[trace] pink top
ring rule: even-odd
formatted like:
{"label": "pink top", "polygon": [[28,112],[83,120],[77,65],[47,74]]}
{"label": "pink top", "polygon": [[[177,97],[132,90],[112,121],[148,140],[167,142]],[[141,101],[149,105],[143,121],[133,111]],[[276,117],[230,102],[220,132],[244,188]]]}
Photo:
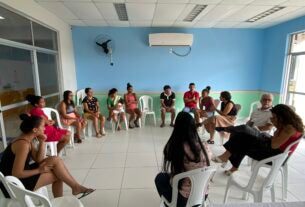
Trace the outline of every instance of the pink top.
{"label": "pink top", "polygon": [[[47,137],[47,138],[46,142],[57,141],[59,141],[63,136],[67,134],[67,130],[58,128],[52,125],[50,125],[46,124],[44,133]],[[48,118],[41,108],[37,107],[34,107],[30,112],[31,116],[34,116],[43,117],[47,119],[49,119]]]}
{"label": "pink top", "polygon": [[[200,156],[201,158],[200,162],[197,163],[189,161],[185,156],[184,160],[184,167],[186,171],[194,170],[195,169],[205,167],[207,166],[207,162],[203,152],[202,151]],[[188,198],[190,194],[191,190],[191,180],[188,178],[187,178],[182,181],[181,189],[179,191],[183,197]],[[186,154],[192,159],[194,158],[194,156],[188,144],[184,144],[184,149]],[[205,144],[203,144],[204,147],[209,157],[209,159],[211,158],[212,154],[207,145]],[[198,147],[200,147],[199,143],[198,142]],[[206,191],[205,193],[207,193]]]}
{"label": "pink top", "polygon": [[136,97],[135,93],[129,93],[131,94],[126,94],[125,98],[127,99],[125,100],[127,104],[126,103],[126,108],[129,109],[131,109],[132,110],[137,108]]}
{"label": "pink top", "polygon": [[[302,133],[298,132],[297,131],[294,135],[289,138],[286,142],[282,144],[279,148],[283,153],[287,147],[292,143],[296,141],[302,137]],[[294,144],[296,145],[293,145],[291,149],[289,154],[292,154],[295,150],[297,148],[298,144]]]}
{"label": "pink top", "polygon": [[211,108],[212,107],[214,103],[213,104],[213,99],[210,97],[204,97],[206,98],[202,98],[201,101],[201,105],[205,107],[205,111],[209,111],[208,112],[212,111]]}

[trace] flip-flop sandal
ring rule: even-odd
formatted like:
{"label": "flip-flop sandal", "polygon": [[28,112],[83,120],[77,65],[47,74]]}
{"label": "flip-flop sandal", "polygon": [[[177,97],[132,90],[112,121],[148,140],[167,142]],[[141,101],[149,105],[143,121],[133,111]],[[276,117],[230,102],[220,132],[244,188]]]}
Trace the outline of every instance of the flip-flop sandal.
{"label": "flip-flop sandal", "polygon": [[229,170],[225,170],[224,173],[225,175],[230,176],[234,173],[235,172],[233,172]]}
{"label": "flip-flop sandal", "polygon": [[81,199],[87,196],[95,191],[95,189],[89,189],[83,193],[82,194],[79,198],[78,196],[78,199]]}
{"label": "flip-flop sandal", "polygon": [[214,144],[214,141],[212,140],[208,140],[207,143],[210,144]]}

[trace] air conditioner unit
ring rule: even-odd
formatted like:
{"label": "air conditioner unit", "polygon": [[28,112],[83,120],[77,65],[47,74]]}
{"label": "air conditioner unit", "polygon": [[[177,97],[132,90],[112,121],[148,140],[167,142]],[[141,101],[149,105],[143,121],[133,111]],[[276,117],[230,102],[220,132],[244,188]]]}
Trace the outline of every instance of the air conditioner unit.
{"label": "air conditioner unit", "polygon": [[192,46],[193,42],[193,34],[177,33],[156,33],[154,34],[149,34],[149,46]]}

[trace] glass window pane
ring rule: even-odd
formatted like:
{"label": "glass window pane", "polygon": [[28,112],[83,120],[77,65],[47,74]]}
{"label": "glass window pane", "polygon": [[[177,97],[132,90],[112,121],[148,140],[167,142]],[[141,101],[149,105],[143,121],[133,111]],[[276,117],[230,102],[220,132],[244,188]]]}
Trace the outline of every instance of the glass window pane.
{"label": "glass window pane", "polygon": [[50,54],[41,53],[37,52],[37,58],[39,75],[41,94],[42,95],[46,95],[59,92],[58,80],[57,71],[57,62],[56,55]]}
{"label": "glass window pane", "polygon": [[11,47],[2,45],[0,45],[0,98],[2,106],[11,104],[21,102],[25,100],[26,95],[30,94],[34,94],[34,87],[31,52],[26,50]]}
{"label": "glass window pane", "polygon": [[305,93],[305,81],[304,83],[305,75],[305,55],[299,55],[297,56],[292,56],[291,61],[291,66],[289,75],[288,90],[294,92],[301,92]]}
{"label": "glass window pane", "polygon": [[305,101],[305,95],[295,94],[289,93],[288,96],[289,96],[288,99],[288,104],[294,106],[296,110],[296,112],[303,120],[304,123],[305,119],[305,109],[304,105]]}
{"label": "glass window pane", "polygon": [[7,139],[13,138],[19,136],[20,134],[20,130],[19,128],[21,121],[19,117],[20,114],[28,112],[31,108],[31,106],[29,105],[25,105],[23,106],[22,106],[11,109],[4,111],[3,110],[3,115],[5,130],[6,135]]}
{"label": "glass window pane", "polygon": [[54,31],[39,24],[34,22],[32,22],[34,38],[34,45],[40,47],[49,49],[53,50],[57,50],[57,32]]}
{"label": "glass window pane", "polygon": [[55,107],[59,102],[59,95],[57,95],[55,96],[50,97],[46,98],[45,97],[46,107],[56,108]]}
{"label": "glass window pane", "polygon": [[30,20],[27,19],[21,16],[2,7],[0,7],[0,17],[1,15],[0,24],[0,38],[27,44],[32,45],[32,36],[31,29]]}
{"label": "glass window pane", "polygon": [[301,52],[305,51],[305,32],[301,33],[299,33],[292,36],[292,39],[291,52]]}

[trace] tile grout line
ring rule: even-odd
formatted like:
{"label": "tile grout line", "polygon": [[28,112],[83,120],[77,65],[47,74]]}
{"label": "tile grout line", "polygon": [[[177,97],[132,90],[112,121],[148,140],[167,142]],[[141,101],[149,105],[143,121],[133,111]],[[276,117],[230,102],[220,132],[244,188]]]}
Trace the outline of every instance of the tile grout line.
{"label": "tile grout line", "polygon": [[130,141],[130,134],[128,130],[127,134],[128,132],[128,139],[127,148],[125,160],[124,165],[122,177],[121,182],[121,186],[119,192],[118,200],[117,203],[117,207],[119,207],[120,203],[121,194],[123,185],[124,178],[126,166],[127,160],[128,152]]}

